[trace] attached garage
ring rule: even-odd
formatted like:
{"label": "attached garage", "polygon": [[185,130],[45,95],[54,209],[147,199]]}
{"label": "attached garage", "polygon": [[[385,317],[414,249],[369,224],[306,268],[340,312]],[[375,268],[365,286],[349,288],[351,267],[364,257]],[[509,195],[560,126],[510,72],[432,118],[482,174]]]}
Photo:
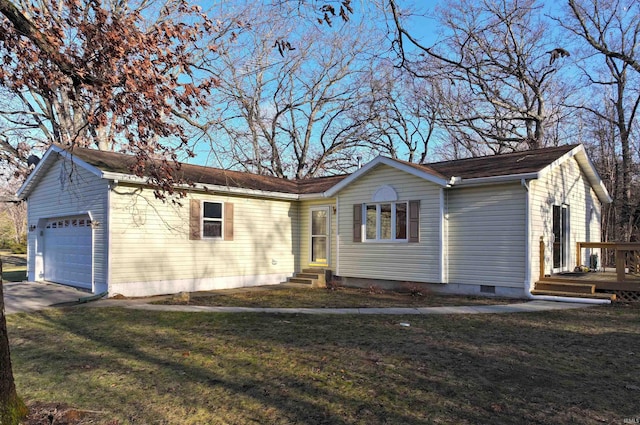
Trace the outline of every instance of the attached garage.
{"label": "attached garage", "polygon": [[48,219],[43,230],[43,254],[44,280],[52,282],[59,283],[91,290],[93,278],[92,232],[91,219],[87,215]]}

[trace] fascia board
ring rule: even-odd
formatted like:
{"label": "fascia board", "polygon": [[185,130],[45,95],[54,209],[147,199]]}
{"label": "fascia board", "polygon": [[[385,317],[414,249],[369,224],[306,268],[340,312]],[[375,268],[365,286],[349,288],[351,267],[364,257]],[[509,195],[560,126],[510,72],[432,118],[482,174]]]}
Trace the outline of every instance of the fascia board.
{"label": "fascia board", "polygon": [[[218,185],[196,183],[195,185],[178,185],[177,187],[181,189],[208,192],[227,193],[237,195],[242,195],[256,197],[290,200],[298,200],[300,195],[288,193],[265,191],[253,189],[240,188]],[[128,183],[138,185],[148,185],[150,179],[127,174],[108,172],[104,172],[102,178],[115,181],[122,183]]]}
{"label": "fascia board", "polygon": [[324,197],[332,197],[341,190],[370,171],[379,164],[383,164],[423,179],[431,182],[443,187],[447,186],[448,182],[444,179],[431,174],[398,162],[390,158],[382,156],[378,156],[351,175],[324,192]]}
{"label": "fascia board", "polygon": [[590,183],[599,199],[603,203],[612,203],[613,201],[606,188],[596,168],[586,153],[585,147],[581,144],[556,160],[540,171],[540,177],[544,176],[559,166],[567,160],[574,157]]}
{"label": "fascia board", "polygon": [[579,164],[583,169],[593,187],[601,202],[609,204],[613,202],[613,200],[610,195],[595,166],[587,154],[582,144],[575,149],[581,148],[576,153],[576,158]]}

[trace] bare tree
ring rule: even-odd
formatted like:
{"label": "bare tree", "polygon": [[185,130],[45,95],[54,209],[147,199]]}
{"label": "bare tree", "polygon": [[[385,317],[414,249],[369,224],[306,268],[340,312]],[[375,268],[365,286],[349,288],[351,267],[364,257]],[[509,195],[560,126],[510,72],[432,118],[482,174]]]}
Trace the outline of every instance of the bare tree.
{"label": "bare tree", "polygon": [[433,140],[439,114],[439,105],[441,98],[438,85],[425,79],[412,78],[400,69],[394,68],[389,62],[379,61],[365,76],[370,92],[362,104],[359,113],[363,121],[367,121],[368,133],[367,140],[373,150],[379,153],[411,162],[423,163],[427,159],[430,144]]}
{"label": "bare tree", "polygon": [[[615,133],[610,133],[618,142],[618,149],[609,150],[609,154],[620,156],[619,172],[615,176],[615,183],[611,186],[618,196],[616,206],[618,218],[619,237],[627,241],[633,237],[637,219],[638,201],[633,194],[634,164],[634,150],[632,144],[640,103],[640,67],[637,62],[640,51],[640,21],[638,17],[640,6],[637,2],[590,0],[569,0],[567,15],[555,20],[580,40],[586,41],[588,48],[584,50],[583,69],[589,87],[597,94],[588,98],[578,106],[592,113],[601,123],[596,128],[615,128]],[[604,99],[604,102],[589,102],[590,99]]]}
{"label": "bare tree", "polygon": [[[340,171],[355,164],[353,149],[365,142],[365,119],[353,113],[368,95],[366,82],[362,77],[366,61],[371,61],[380,43],[372,26],[366,27],[361,23],[333,31],[325,31],[315,26],[293,28],[277,24],[279,17],[271,15],[261,21],[253,17],[251,29],[238,38],[233,49],[222,52],[217,60],[207,65],[209,71],[220,77],[220,84],[212,93],[212,102],[217,113],[209,135],[215,152],[234,161],[231,165],[259,173],[285,177],[302,178]],[[273,48],[281,38],[290,40],[290,50],[283,54]],[[248,12],[264,17],[264,5]]]}
{"label": "bare tree", "polygon": [[[562,82],[555,78],[569,52],[553,42],[548,22],[542,18],[539,4],[534,0],[513,1],[509,0],[489,1],[452,0],[444,3],[437,11],[446,37],[443,42],[431,47],[424,45],[404,26],[403,13],[395,0],[388,0],[395,27],[395,45],[401,59],[401,65],[417,77],[448,81],[450,85],[448,102],[458,101],[450,107],[446,123],[447,128],[468,145],[476,144],[488,146],[492,152],[538,148],[555,142],[548,130],[553,127],[564,89]],[[437,70],[430,66],[426,72],[422,69],[423,59],[410,55],[407,45],[413,46],[413,50],[437,60],[441,64]]]}

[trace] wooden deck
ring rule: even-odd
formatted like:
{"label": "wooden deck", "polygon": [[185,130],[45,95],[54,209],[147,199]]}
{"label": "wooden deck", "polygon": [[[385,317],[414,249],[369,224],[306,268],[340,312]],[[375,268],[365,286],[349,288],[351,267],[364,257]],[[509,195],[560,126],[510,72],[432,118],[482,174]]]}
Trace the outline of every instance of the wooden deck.
{"label": "wooden deck", "polygon": [[[587,248],[591,252],[599,249],[598,266],[590,271],[578,272],[567,272],[549,275],[544,274],[544,262],[545,246],[541,239],[540,244],[541,272],[534,293],[540,293],[567,294],[575,296],[601,298],[613,295],[612,299],[618,298],[627,301],[640,301],[640,243],[590,242],[578,242],[576,248],[576,265],[584,265],[582,250]],[[606,261],[604,267],[600,264],[602,260]]]}
{"label": "wooden deck", "polygon": [[550,281],[581,284],[596,284],[596,290],[609,290],[613,291],[617,290],[630,291],[640,291],[640,275],[627,273],[623,281],[617,280],[617,273],[614,271],[607,270],[605,271],[600,271],[580,273],[561,273],[543,277],[540,281]]}

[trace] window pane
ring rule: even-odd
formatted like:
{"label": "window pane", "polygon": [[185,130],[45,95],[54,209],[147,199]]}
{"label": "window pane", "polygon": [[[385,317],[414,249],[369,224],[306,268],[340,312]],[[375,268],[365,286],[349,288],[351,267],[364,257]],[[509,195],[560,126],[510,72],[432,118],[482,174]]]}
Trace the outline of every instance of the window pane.
{"label": "window pane", "polygon": [[222,222],[218,221],[204,221],[203,226],[203,237],[222,237]]}
{"label": "window pane", "polygon": [[366,205],[366,239],[376,239],[376,205]]}
{"label": "window pane", "polygon": [[312,239],[312,256],[311,260],[314,262],[318,262],[327,263],[327,240],[326,236],[313,236]]}
{"label": "window pane", "polygon": [[391,227],[392,223],[391,204],[383,204],[379,206],[381,211],[380,214],[380,227],[381,233],[380,238],[386,240],[391,239]]}
{"label": "window pane", "polygon": [[222,204],[220,203],[204,202],[204,210],[203,217],[208,218],[216,218],[221,219],[222,217]]}
{"label": "window pane", "polygon": [[407,239],[407,203],[400,203],[396,205],[396,239]]}
{"label": "window pane", "polygon": [[312,235],[325,235],[327,228],[327,210],[317,210],[312,212]]}

